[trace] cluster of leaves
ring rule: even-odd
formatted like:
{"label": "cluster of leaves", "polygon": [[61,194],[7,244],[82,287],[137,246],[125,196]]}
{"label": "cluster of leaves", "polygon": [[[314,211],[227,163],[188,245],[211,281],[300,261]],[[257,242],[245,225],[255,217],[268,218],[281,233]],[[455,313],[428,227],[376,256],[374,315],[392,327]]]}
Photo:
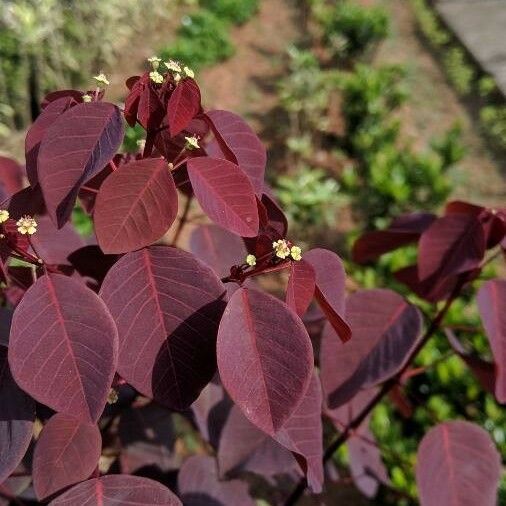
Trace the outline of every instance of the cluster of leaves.
{"label": "cluster of leaves", "polygon": [[199,5],[204,8],[213,12],[217,16],[233,24],[242,24],[249,20],[257,11],[259,6],[258,0],[199,0]]}

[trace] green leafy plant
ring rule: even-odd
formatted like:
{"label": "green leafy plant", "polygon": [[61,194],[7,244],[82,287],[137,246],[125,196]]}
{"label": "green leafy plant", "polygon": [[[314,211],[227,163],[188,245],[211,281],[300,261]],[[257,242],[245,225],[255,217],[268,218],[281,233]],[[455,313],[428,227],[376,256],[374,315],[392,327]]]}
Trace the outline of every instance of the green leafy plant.
{"label": "green leafy plant", "polygon": [[199,5],[215,14],[219,18],[234,24],[242,24],[249,20],[257,11],[259,6],[259,0],[199,0]]}

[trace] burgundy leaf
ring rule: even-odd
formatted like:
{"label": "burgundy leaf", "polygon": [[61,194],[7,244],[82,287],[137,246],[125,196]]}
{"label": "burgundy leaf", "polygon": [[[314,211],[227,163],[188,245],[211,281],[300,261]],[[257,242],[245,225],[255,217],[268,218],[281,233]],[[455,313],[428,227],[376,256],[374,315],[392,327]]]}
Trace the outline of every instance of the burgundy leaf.
{"label": "burgundy leaf", "polygon": [[421,506],[495,506],[497,502],[497,493],[501,472],[501,458],[488,433],[477,425],[462,421],[452,421],[439,424],[428,432],[421,441],[417,456],[416,476]]}
{"label": "burgundy leaf", "polygon": [[20,387],[40,402],[56,410],[86,421],[96,422],[103,410],[116,367],[118,350],[118,339],[115,325],[106,307],[96,294],[79,282],[61,275],[49,274],[41,277],[26,293],[14,312],[9,345],[9,362],[13,376]]}
{"label": "burgundy leaf", "polygon": [[87,479],[92,473],[96,467],[101,453],[102,440],[98,426],[82,422],[66,414],[55,414],[44,427],[36,444],[33,459],[33,483],[37,497],[41,500],[68,486]]}
{"label": "burgundy leaf", "polygon": [[75,486],[49,503],[49,506],[75,506],[79,505],[94,506],[118,506],[122,505],[135,506],[182,506],[181,502],[168,488],[153,480],[142,477],[121,474],[104,476],[86,481]]}
{"label": "burgundy leaf", "polygon": [[[375,387],[358,391],[351,400],[335,409],[325,409],[325,413],[332,421],[338,431],[343,432],[363,410],[376,396],[379,388]],[[366,426],[369,418],[365,418],[367,419],[360,425],[359,429]]]}
{"label": "burgundy leaf", "polygon": [[23,170],[19,164],[15,160],[6,157],[0,156],[0,201],[4,201],[9,197],[23,188]]}
{"label": "burgundy leaf", "polygon": [[12,320],[12,316],[13,312],[11,309],[4,307],[0,307],[0,346],[8,347],[10,329]]}
{"label": "burgundy leaf", "polygon": [[347,441],[347,445],[349,454],[351,475],[357,488],[367,497],[372,499],[376,496],[378,489],[380,483],[389,483],[387,472],[382,460],[380,451],[375,442],[374,436],[368,429],[364,428],[359,435],[355,435]]}
{"label": "burgundy leaf", "polygon": [[227,231],[220,227],[213,224],[198,225],[199,226],[193,230],[190,239],[190,251],[198,258],[203,261],[213,269],[219,277],[223,277],[230,274],[230,268],[235,265],[239,265],[244,262],[246,255],[246,251],[243,242],[238,236]]}
{"label": "burgundy leaf", "polygon": [[68,220],[81,185],[98,173],[113,157],[123,139],[123,123],[120,111],[116,106],[105,102],[91,102],[77,105],[61,114],[47,130],[41,142],[38,157],[38,177],[50,217],[59,228]]}
{"label": "burgundy leaf", "polygon": [[0,415],[0,484],[16,469],[24,456],[32,437],[32,429],[35,416],[35,404],[32,399],[19,388],[12,378],[7,360],[7,348],[0,346],[0,404],[1,408]]}
{"label": "burgundy leaf", "polygon": [[323,457],[322,424],[321,418],[322,404],[322,395],[319,377],[314,373],[307,391],[301,403],[289,419],[275,435],[274,439],[294,453],[307,477],[308,483],[313,493],[321,493],[324,478],[322,461]]}
{"label": "burgundy leaf", "polygon": [[221,160],[208,157],[199,157],[188,160],[188,173],[196,197],[205,213],[215,222],[230,231],[244,237],[253,237],[257,235],[259,226],[258,211],[254,191],[250,181],[237,165],[225,160]]}
{"label": "burgundy leaf", "polygon": [[115,255],[105,255],[99,247],[98,245],[88,245],[76,250],[72,254],[68,256],[68,261],[76,270],[81,276],[89,277],[101,284],[107,273],[117,260],[119,256]]}
{"label": "burgundy leaf", "polygon": [[215,355],[215,343],[218,326],[224,307],[223,299],[225,288],[213,271],[188,253],[166,246],[155,246],[124,255],[111,269],[105,279],[100,293],[117,324],[120,342],[118,373],[143,394],[173,409],[185,409],[197,398],[201,390],[212,378],[216,370]]}
{"label": "burgundy leaf", "polygon": [[[253,185],[256,194],[261,198],[264,186],[264,176],[267,157],[265,148],[260,140],[250,127],[240,116],[228,111],[217,110],[206,113],[207,117],[211,120],[212,128],[216,138],[207,148],[209,155],[214,157],[227,159],[235,163],[247,174]],[[235,159],[226,156],[227,149],[233,155]]]}
{"label": "burgundy leaf", "polygon": [[222,383],[234,401],[253,424],[268,434],[273,435],[288,420],[302,400],[310,382],[313,366],[313,359],[311,342],[302,321],[282,302],[268,294],[252,289],[241,288],[231,297],[219,326],[217,346],[218,366]]}
{"label": "burgundy leaf", "polygon": [[478,292],[477,301],[480,314],[493,354],[497,372],[495,388],[495,394],[500,403],[506,403],[506,365],[505,361],[506,345],[506,280],[498,279],[486,281],[482,286]]}
{"label": "burgundy leaf", "polygon": [[261,198],[261,202],[266,210],[268,222],[268,225],[277,232],[279,238],[285,238],[287,234],[288,230],[288,222],[286,217],[281,209],[277,203],[273,198],[268,195],[264,193]]}
{"label": "burgundy leaf", "polygon": [[176,87],[169,99],[167,109],[170,132],[171,136],[175,136],[187,127],[193,118],[200,112],[201,104],[201,97],[199,88],[197,84],[193,79],[188,78],[181,81]]}
{"label": "burgundy leaf", "polygon": [[137,116],[140,124],[147,130],[157,128],[160,124],[165,114],[164,107],[154,88],[150,79],[149,78],[143,87],[139,97]]}
{"label": "burgundy leaf", "polygon": [[321,343],[320,360],[323,387],[328,399],[329,408],[335,408],[351,399],[359,389],[373,386],[386,380],[400,370],[417,342],[421,331],[422,321],[420,311],[392,290],[376,289],[358,291],[349,297],[346,304],[346,317],[352,327],[353,339],[347,343],[341,343],[331,328],[327,326]]}
{"label": "burgundy leaf", "polygon": [[17,220],[26,214],[33,216],[41,214],[45,212],[45,206],[41,190],[39,184],[34,188],[29,186],[13,194],[6,206],[12,219]]}
{"label": "burgundy leaf", "polygon": [[60,90],[48,93],[44,98],[41,104],[41,108],[44,110],[53,102],[59,99],[64,98],[72,98],[75,102],[79,103],[83,102],[82,98],[84,94],[84,92],[76,90],[70,89]]}
{"label": "burgundy leaf", "polygon": [[118,433],[122,448],[120,459],[122,472],[130,474],[145,466],[155,466],[162,471],[166,472],[178,467],[179,458],[174,451],[175,437],[171,414],[166,408],[152,404],[135,408],[130,408],[122,413],[118,428]]}
{"label": "burgundy leaf", "polygon": [[394,220],[387,229],[369,232],[364,234],[354,243],[352,253],[354,261],[358,263],[366,263],[375,260],[380,256],[386,253],[416,241],[420,236],[432,223],[437,217],[431,213],[412,213],[400,216]]}
{"label": "burgundy leaf", "polygon": [[185,506],[255,506],[255,501],[249,496],[247,484],[238,480],[224,481],[219,481],[218,476],[216,462],[214,458],[207,456],[193,456],[186,460],[179,473],[178,480],[178,486],[180,494]]}
{"label": "burgundy leaf", "polygon": [[351,330],[342,317],[344,313],[345,283],[345,272],[341,259],[334,253],[328,250],[319,248],[308,251],[304,255],[304,260],[313,266],[316,277],[316,290],[315,295],[320,306],[328,320],[343,342],[348,341],[351,337]]}
{"label": "burgundy leaf", "polygon": [[287,288],[286,297],[286,303],[295,313],[302,317],[306,311],[314,296],[316,275],[312,265],[303,259],[297,262],[291,262],[290,269],[290,275]]}
{"label": "burgundy leaf", "polygon": [[483,227],[478,218],[473,215],[456,213],[439,218],[422,234],[419,244],[418,269],[420,281],[424,281],[437,273],[438,277],[442,279],[446,277],[475,269],[479,266],[485,252],[485,237]]}
{"label": "burgundy leaf", "polygon": [[38,181],[37,160],[41,142],[45,134],[48,129],[62,113],[78,102],[71,96],[63,96],[53,101],[49,102],[31,126],[26,134],[25,143],[26,172],[30,185],[34,188]]}
{"label": "burgundy leaf", "polygon": [[177,216],[178,198],[176,187],[168,166],[164,159],[147,158],[143,160],[135,161],[124,165],[110,175],[101,186],[96,201],[94,213],[94,221],[98,242],[104,253],[123,253],[147,246],[160,239],[167,231]]}

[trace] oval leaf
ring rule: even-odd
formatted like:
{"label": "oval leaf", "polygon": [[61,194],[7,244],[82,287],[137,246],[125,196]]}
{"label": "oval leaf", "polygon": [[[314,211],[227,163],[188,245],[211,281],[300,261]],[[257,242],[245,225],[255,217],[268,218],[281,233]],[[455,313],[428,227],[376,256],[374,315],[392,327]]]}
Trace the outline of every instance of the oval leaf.
{"label": "oval leaf", "polygon": [[72,211],[80,186],[105,167],[115,154],[123,139],[124,128],[120,110],[112,104],[103,102],[80,104],[66,111],[58,117],[46,132],[41,142],[38,155],[38,177],[50,217],[59,228],[67,221]]}
{"label": "oval leaf", "polygon": [[359,291],[351,295],[346,302],[346,318],[350,323],[353,333],[353,339],[346,344],[341,343],[331,328],[327,326],[322,340],[320,358],[323,386],[331,409],[337,407],[350,399],[361,389],[383,382],[397,372],[404,364],[410,352],[414,348],[421,331],[422,319],[419,311],[398,294],[390,290],[377,289]]}
{"label": "oval leaf", "polygon": [[227,159],[227,150],[232,153],[235,159],[229,160],[236,163],[248,176],[254,187],[256,194],[261,198],[264,187],[264,176],[267,159],[267,155],[266,150],[263,144],[246,122],[239,116],[231,112],[222,110],[215,110],[205,113],[211,122],[216,139],[206,147],[207,152],[214,157]]}
{"label": "oval leaf", "polygon": [[26,293],[14,312],[9,343],[9,362],[13,376],[20,386],[37,400],[55,410],[75,416],[81,420],[95,422],[102,413],[116,368],[118,349],[118,339],[115,325],[106,307],[96,294],[79,282],[61,275],[49,274],[41,277]]}
{"label": "oval leaf", "polygon": [[170,97],[168,104],[168,116],[170,132],[171,136],[175,136],[187,127],[193,118],[199,113],[201,106],[201,96],[199,88],[194,80],[188,78],[181,81],[176,87]]}
{"label": "oval leaf", "polygon": [[41,500],[68,486],[88,478],[97,466],[101,451],[102,442],[100,432],[96,425],[84,423],[68,415],[62,414],[55,414],[44,427],[36,444],[33,459],[33,482],[36,495]]}
{"label": "oval leaf", "polygon": [[52,506],[74,506],[78,505],[95,506],[117,506],[121,505],[136,506],[182,506],[181,502],[169,489],[157,482],[147,478],[120,474],[104,476],[86,481],[75,486],[48,504]]}
{"label": "oval leaf", "polygon": [[178,198],[176,187],[168,166],[164,159],[148,158],[123,165],[110,175],[101,186],[96,201],[94,215],[94,223],[98,242],[104,253],[124,253],[147,246],[160,239],[167,231],[177,216]]}
{"label": "oval leaf", "polygon": [[257,235],[259,227],[258,211],[253,187],[247,176],[240,170],[238,166],[228,161],[205,157],[199,157],[188,160],[188,174],[196,197],[205,213],[215,222],[230,231],[244,237],[253,237]]}
{"label": "oval leaf", "polygon": [[480,315],[493,353],[497,374],[495,385],[495,395],[500,403],[506,403],[506,364],[504,358],[506,351],[506,280],[495,279],[486,282],[482,285],[478,293],[477,300]]}
{"label": "oval leaf", "polygon": [[16,469],[24,456],[32,437],[33,422],[35,417],[35,402],[19,388],[11,376],[7,359],[7,348],[0,346],[0,404],[1,408],[0,425],[0,484]]}
{"label": "oval leaf", "polygon": [[241,288],[231,297],[220,324],[217,345],[218,366],[223,384],[234,401],[253,424],[268,434],[273,435],[288,420],[300,403],[309,385],[313,368],[313,359],[311,342],[302,321],[285,304],[273,297],[260,291]]}
{"label": "oval leaf", "polygon": [[2,202],[12,195],[22,190],[23,184],[23,171],[20,165],[15,160],[6,157],[0,156],[0,198]]}
{"label": "oval leaf", "polygon": [[103,283],[100,294],[109,308],[118,328],[120,343],[118,371],[131,385],[145,395],[173,409],[185,409],[197,398],[201,390],[212,378],[216,370],[215,355],[215,343],[218,326],[224,307],[223,297],[226,289],[210,268],[201,263],[190,254],[168,246],[155,246],[124,255],[109,271]]}
{"label": "oval leaf", "polygon": [[501,471],[501,463],[500,456],[487,432],[475,424],[461,421],[453,421],[439,424],[428,432],[421,441],[417,456],[416,479],[418,487],[421,506],[495,506],[497,502],[497,492]]}
{"label": "oval leaf", "polygon": [[290,269],[290,275],[287,288],[286,297],[286,303],[295,313],[302,317],[309,306],[314,295],[316,278],[315,272],[312,266],[304,260],[296,262],[291,262]]}

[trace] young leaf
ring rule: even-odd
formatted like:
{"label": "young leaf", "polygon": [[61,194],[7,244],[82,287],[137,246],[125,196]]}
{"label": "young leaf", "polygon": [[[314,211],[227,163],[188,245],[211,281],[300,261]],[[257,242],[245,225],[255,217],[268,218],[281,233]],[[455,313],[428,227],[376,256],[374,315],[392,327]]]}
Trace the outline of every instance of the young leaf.
{"label": "young leaf", "polygon": [[198,396],[203,387],[210,381],[216,371],[215,346],[218,324],[223,313],[225,288],[213,271],[188,253],[166,246],[154,246],[124,255],[109,271],[103,283],[100,294],[109,308],[118,328],[120,343],[118,373],[141,393],[173,409],[186,409]]}
{"label": "young leaf", "polygon": [[398,371],[404,364],[420,335],[422,320],[419,310],[393,291],[382,289],[356,291],[346,301],[346,317],[352,328],[353,338],[349,343],[341,344],[329,326],[325,329],[320,352],[320,359],[323,387],[328,399],[328,405],[332,409],[348,401],[361,389],[373,386],[386,380]]}
{"label": "young leaf", "polygon": [[8,356],[12,373],[18,385],[40,402],[57,411],[65,413],[84,421],[95,422],[102,413],[116,368],[118,351],[118,339],[116,327],[106,307],[96,294],[76,280],[58,274],[46,274],[37,280],[26,293],[14,313],[11,330]]}
{"label": "young leaf", "polygon": [[440,279],[453,275],[473,270],[479,266],[485,252],[485,237],[483,227],[478,218],[473,215],[456,213],[439,218],[422,234],[419,244],[418,267],[419,278],[421,282],[436,274]]}
{"label": "young leaf", "polygon": [[79,505],[94,506],[117,506],[121,505],[136,506],[183,506],[181,502],[168,488],[153,480],[142,477],[120,474],[118,475],[110,475],[88,480],[73,487],[49,503],[49,506],[75,506]]}
{"label": "young leaf", "polygon": [[[229,111],[217,110],[205,113],[211,122],[213,132],[217,138],[206,147],[208,154],[213,157],[227,159],[232,162],[237,164],[248,176],[252,183],[256,194],[261,198],[264,186],[264,176],[267,157],[266,150],[263,144],[246,122],[239,116]],[[233,156],[233,158],[227,156],[230,152]]]}
{"label": "young leaf", "polygon": [[169,99],[167,109],[170,133],[173,137],[185,129],[196,115],[200,112],[201,104],[201,96],[199,88],[197,84],[193,79],[188,78],[181,81],[176,87]]}
{"label": "young leaf", "polygon": [[164,159],[147,158],[122,165],[107,178],[100,188],[96,201],[93,219],[98,242],[105,254],[129,252],[147,246],[160,239],[167,231],[177,216],[178,198],[176,187],[168,166]]}
{"label": "young leaf", "polygon": [[313,266],[316,277],[316,290],[315,295],[320,306],[328,320],[343,342],[348,341],[351,337],[351,330],[342,317],[344,313],[345,283],[345,272],[341,259],[334,253],[328,250],[319,248],[308,251],[304,255],[304,260]]}
{"label": "young leaf", "polygon": [[459,506],[495,506],[497,502],[497,493],[501,472],[501,458],[489,435],[485,430],[474,424],[462,421],[453,421],[438,424],[425,435],[420,444],[417,456],[416,476],[421,506],[446,506],[450,505]]}
{"label": "young leaf", "polygon": [[506,351],[506,280],[498,279],[494,279],[486,282],[482,285],[478,293],[477,300],[479,311],[494,357],[494,361],[496,366],[497,376],[495,386],[495,394],[500,403],[506,403],[506,364],[504,358]]}
{"label": "young leaf", "polygon": [[12,378],[7,360],[7,348],[0,346],[0,404],[1,408],[0,423],[0,484],[16,469],[24,456],[32,437],[33,422],[35,417],[35,402],[19,388]]}
{"label": "young leaf", "polygon": [[286,294],[286,303],[298,316],[302,317],[309,306],[314,296],[316,277],[315,272],[311,264],[303,259],[297,262],[291,262],[290,269],[290,274]]}
{"label": "young leaf", "polygon": [[46,132],[41,142],[38,155],[38,177],[50,217],[59,229],[68,220],[81,185],[98,173],[111,160],[122,141],[124,129],[121,113],[116,106],[105,102],[82,103],[66,111],[58,117]]}
{"label": "young leaf", "polygon": [[217,346],[218,366],[222,383],[234,401],[253,424],[268,434],[274,435],[292,415],[302,400],[310,381],[313,368],[312,348],[310,339],[302,322],[285,304],[268,294],[252,289],[241,288],[231,297],[219,326]]}
{"label": "young leaf", "polygon": [[33,459],[33,482],[36,495],[41,500],[68,486],[88,478],[96,467],[101,453],[102,440],[98,426],[82,422],[68,415],[62,414],[55,414],[44,427],[36,444]]}
{"label": "young leaf", "polygon": [[185,506],[200,506],[209,505],[209,506],[228,505],[255,506],[255,501],[249,496],[247,483],[238,480],[224,481],[219,480],[216,466],[216,462],[213,457],[197,455],[187,459],[180,470],[178,478],[178,487]]}
{"label": "young leaf", "polygon": [[205,157],[197,157],[188,161],[188,174],[196,197],[205,213],[215,222],[230,231],[244,237],[253,237],[257,235],[259,226],[258,212],[254,190],[247,176],[241,172],[238,166],[228,161]]}

